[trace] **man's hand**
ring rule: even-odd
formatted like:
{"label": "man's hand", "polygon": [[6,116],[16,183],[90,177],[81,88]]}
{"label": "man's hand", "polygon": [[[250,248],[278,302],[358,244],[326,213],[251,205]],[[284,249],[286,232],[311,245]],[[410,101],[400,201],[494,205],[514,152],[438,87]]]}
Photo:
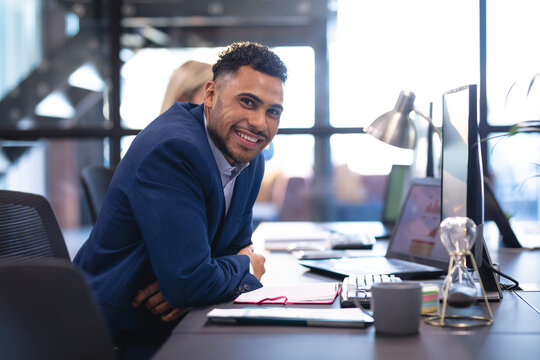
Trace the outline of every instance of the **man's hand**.
{"label": "man's hand", "polygon": [[159,283],[156,281],[145,288],[138,291],[132,304],[134,307],[138,307],[143,304],[154,314],[160,317],[162,321],[167,322],[173,321],[192,308],[175,308],[163,298],[160,288]]}
{"label": "man's hand", "polygon": [[[145,288],[138,291],[132,304],[135,308],[143,305],[154,314],[160,317],[162,321],[167,322],[173,321],[192,308],[176,308],[174,307],[164,299],[160,289],[159,283],[156,281]],[[249,257],[255,276],[260,280],[265,271],[264,265],[265,259],[262,255],[254,253],[252,245],[248,245],[237,253],[245,255]]]}
{"label": "man's hand", "polygon": [[253,246],[249,245],[239,251],[237,255],[247,255],[250,259],[251,264],[253,268],[254,275],[259,281],[265,272],[264,262],[265,264],[265,257],[262,255],[254,253]]}

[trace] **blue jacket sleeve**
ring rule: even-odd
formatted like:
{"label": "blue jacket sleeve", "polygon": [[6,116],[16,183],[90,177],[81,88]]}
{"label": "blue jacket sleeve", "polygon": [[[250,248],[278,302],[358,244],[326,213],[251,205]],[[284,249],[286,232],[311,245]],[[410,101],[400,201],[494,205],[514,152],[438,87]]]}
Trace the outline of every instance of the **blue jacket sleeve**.
{"label": "blue jacket sleeve", "polygon": [[[165,299],[177,308],[229,300],[240,292],[257,288],[263,285],[249,272],[249,258],[244,255],[229,255],[212,258],[211,253],[211,243],[217,239],[209,239],[208,228],[210,222],[221,221],[208,214],[213,213],[209,207],[215,206],[215,200],[220,198],[216,192],[222,190],[214,185],[212,177],[216,175],[203,156],[198,156],[197,147],[189,142],[179,142],[169,141],[159,145],[141,162],[129,192],[129,200],[150,259],[155,274]],[[239,247],[250,242],[248,219],[239,229],[238,234],[232,234],[238,243],[231,242],[232,253]]]}

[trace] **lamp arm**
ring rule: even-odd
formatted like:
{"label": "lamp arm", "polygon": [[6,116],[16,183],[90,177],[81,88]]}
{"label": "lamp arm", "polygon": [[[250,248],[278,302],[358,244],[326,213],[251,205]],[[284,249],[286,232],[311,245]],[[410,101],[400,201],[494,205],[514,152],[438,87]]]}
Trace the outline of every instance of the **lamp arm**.
{"label": "lamp arm", "polygon": [[439,137],[440,140],[442,140],[442,134],[438,127],[434,125],[434,124],[431,118],[425,115],[417,109],[415,108],[414,107],[413,111],[422,117],[426,120],[427,120]]}

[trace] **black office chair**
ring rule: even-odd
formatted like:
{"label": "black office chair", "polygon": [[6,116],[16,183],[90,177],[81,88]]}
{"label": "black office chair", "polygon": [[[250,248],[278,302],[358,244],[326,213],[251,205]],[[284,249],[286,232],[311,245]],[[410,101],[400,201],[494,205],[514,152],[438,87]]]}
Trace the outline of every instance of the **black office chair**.
{"label": "black office chair", "polygon": [[67,262],[57,259],[19,260],[4,260],[0,261],[0,339],[0,358],[5,359],[31,360],[38,359],[44,360],[71,359],[107,360],[117,358],[112,343],[86,284],[78,270]]}
{"label": "black office chair", "polygon": [[0,190],[0,257],[32,257],[45,258],[54,257],[70,261],[70,257],[61,231],[53,211],[47,199],[40,195],[14,191]]}
{"label": "black office chair", "polygon": [[114,169],[100,166],[88,166],[83,168],[81,174],[81,180],[85,195],[88,202],[92,219],[95,224],[102,205],[110,182],[114,173]]}

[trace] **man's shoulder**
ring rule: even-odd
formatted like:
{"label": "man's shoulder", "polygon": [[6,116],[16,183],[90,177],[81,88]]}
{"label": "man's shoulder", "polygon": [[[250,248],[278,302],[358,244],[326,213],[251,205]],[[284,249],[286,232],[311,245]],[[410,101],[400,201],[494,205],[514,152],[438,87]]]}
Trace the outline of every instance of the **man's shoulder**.
{"label": "man's shoulder", "polygon": [[176,103],[163,113],[151,123],[148,127],[178,127],[197,130],[204,130],[203,105],[198,105],[190,103]]}
{"label": "man's shoulder", "polygon": [[153,121],[137,136],[140,138],[150,138],[154,141],[160,142],[173,138],[183,138],[187,140],[192,139],[201,139],[205,137],[204,120],[202,113],[202,106],[195,106],[195,104],[185,103],[176,103]]}
{"label": "man's shoulder", "polygon": [[204,162],[211,155],[204,127],[204,120],[198,118],[198,112],[202,113],[202,107],[191,104],[176,103],[168,110],[162,114],[137,135],[130,147],[125,157],[138,164],[152,154],[161,153],[176,153],[176,156],[181,153],[183,159],[199,159]]}
{"label": "man's shoulder", "polygon": [[204,105],[202,104],[197,104],[189,102],[176,102],[165,112],[172,111],[170,112],[184,113],[191,116],[195,117],[202,120],[203,116],[203,109]]}

